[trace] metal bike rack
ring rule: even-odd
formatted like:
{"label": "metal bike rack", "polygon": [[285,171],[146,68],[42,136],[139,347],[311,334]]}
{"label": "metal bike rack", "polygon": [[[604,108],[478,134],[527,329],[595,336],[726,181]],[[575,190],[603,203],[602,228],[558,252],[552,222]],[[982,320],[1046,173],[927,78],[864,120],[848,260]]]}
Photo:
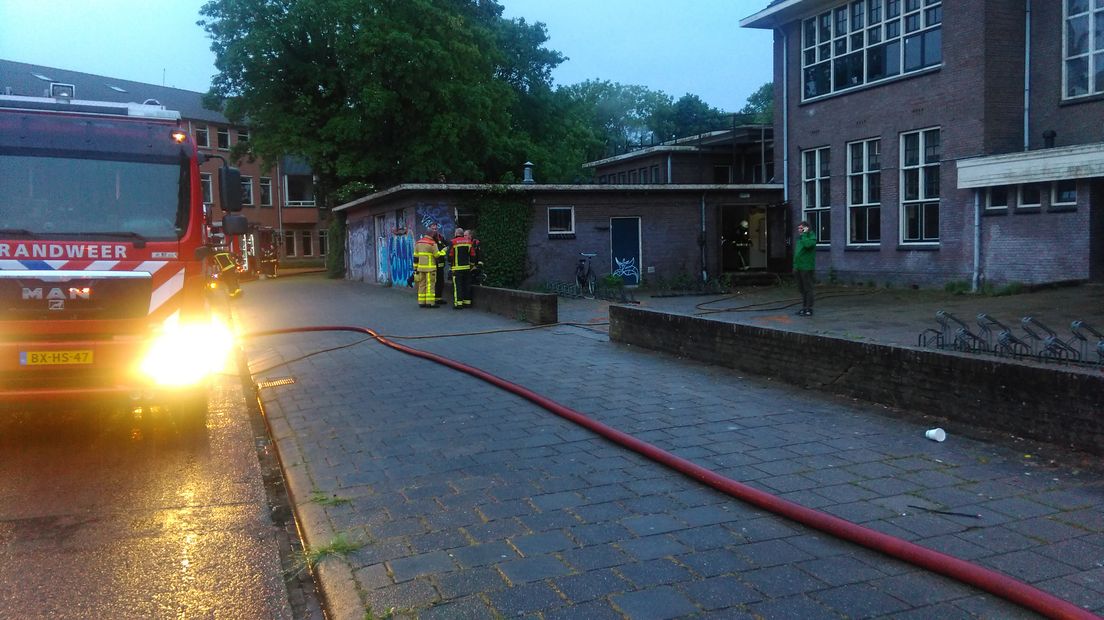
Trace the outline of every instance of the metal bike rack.
{"label": "metal bike rack", "polygon": [[[1019,358],[1032,355],[1032,349],[1030,345],[1014,335],[1009,327],[993,317],[985,313],[978,313],[976,319],[983,336],[991,351],[998,355],[1009,355],[1015,358]],[[996,330],[996,337],[992,335]]]}
{"label": "metal bike rack", "polygon": [[1021,327],[1030,338],[1039,343],[1038,353],[1039,359],[1048,358],[1053,359],[1061,363],[1072,361],[1076,362],[1082,359],[1080,351],[1059,338],[1055,332],[1036,318],[1030,316],[1022,318]]}
{"label": "metal bike rack", "polygon": [[[1104,365],[1104,333],[1102,333],[1083,321],[1077,320],[1072,322],[1070,328],[1074,339],[1078,341],[1082,360],[1088,362],[1090,358],[1090,336],[1096,340],[1095,353],[1097,356],[1097,364]],[[1088,332],[1088,336],[1082,332]]]}
{"label": "metal bike rack", "polygon": [[964,322],[946,311],[941,310],[936,313],[937,319],[945,330],[953,329],[953,336],[948,339],[945,332],[943,341],[950,341],[950,348],[960,351],[975,353],[989,351],[989,347],[986,341],[971,331],[968,325]]}

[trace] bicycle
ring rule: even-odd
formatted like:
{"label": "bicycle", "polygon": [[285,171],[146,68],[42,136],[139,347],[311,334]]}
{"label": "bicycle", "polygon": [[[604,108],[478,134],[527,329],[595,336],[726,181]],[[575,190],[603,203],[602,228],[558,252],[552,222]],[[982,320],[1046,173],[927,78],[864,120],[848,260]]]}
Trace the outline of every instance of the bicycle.
{"label": "bicycle", "polygon": [[581,257],[578,261],[575,274],[575,280],[578,291],[582,294],[584,293],[592,297],[594,296],[596,285],[596,276],[592,268],[591,259],[596,256],[596,253],[580,253]]}

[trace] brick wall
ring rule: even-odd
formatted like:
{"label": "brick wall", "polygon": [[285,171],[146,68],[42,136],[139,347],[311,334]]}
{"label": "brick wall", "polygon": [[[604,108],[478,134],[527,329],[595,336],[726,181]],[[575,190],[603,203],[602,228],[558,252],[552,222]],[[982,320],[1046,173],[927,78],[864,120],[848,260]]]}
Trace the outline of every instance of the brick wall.
{"label": "brick wall", "polygon": [[558,300],[557,295],[482,286],[472,286],[472,305],[481,310],[498,314],[516,320],[538,325],[552,324],[558,322]]}
{"label": "brick wall", "polygon": [[[795,219],[802,217],[801,151],[827,145],[831,150],[832,243],[830,249],[817,254],[817,269],[822,280],[832,273],[845,282],[939,286],[952,280],[971,280],[974,266],[974,190],[957,190],[956,159],[1018,151],[1023,149],[1024,3],[962,0],[943,3],[942,67],[815,102],[802,103],[800,22],[787,25],[789,69],[789,194]],[[1089,183],[1080,182],[1078,212],[1051,213],[1045,197],[1042,209],[1034,213],[1013,212],[1007,218],[982,218],[982,276],[990,282],[1035,284],[1089,278]],[[1104,98],[1074,103],[1060,101],[1062,2],[1034,2],[1033,9],[1031,125],[1029,133],[1033,149],[1041,147],[1044,129],[1058,131],[1057,145],[1104,141]],[[940,127],[942,154],[939,245],[925,248],[900,244],[900,133],[934,127]],[[873,248],[847,247],[847,142],[880,137],[882,173],[881,244]],[[776,34],[776,89],[781,87],[782,38]],[[776,167],[781,171],[781,147],[776,154]]]}
{"label": "brick wall", "polygon": [[863,343],[808,334],[781,331],[621,306],[610,306],[610,341],[648,348],[712,364],[763,375],[791,383],[980,426],[1104,454],[1104,375],[1040,367],[985,357]]}

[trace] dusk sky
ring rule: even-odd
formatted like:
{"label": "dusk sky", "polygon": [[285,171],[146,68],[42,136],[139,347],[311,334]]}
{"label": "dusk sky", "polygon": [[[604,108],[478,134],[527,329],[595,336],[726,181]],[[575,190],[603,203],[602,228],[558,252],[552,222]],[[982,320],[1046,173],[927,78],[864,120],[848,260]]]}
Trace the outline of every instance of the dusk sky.
{"label": "dusk sky", "polygon": [[[557,85],[570,85],[590,78],[646,86],[677,98],[691,92],[711,105],[731,112],[743,107],[749,95],[771,79],[771,32],[739,28],[738,21],[770,4],[767,0],[690,0],[676,4],[654,0],[500,0],[507,17],[523,17],[529,22],[545,22],[550,37],[547,45],[570,58],[552,74]],[[0,58],[205,92],[216,69],[206,34],[196,23],[203,0],[0,0]]]}

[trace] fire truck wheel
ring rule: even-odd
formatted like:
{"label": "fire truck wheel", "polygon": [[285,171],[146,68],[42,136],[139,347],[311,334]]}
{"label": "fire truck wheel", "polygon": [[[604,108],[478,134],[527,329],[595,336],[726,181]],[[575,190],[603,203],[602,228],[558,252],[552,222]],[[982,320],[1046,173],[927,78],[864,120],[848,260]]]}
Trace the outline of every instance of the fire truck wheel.
{"label": "fire truck wheel", "polygon": [[202,394],[192,394],[179,396],[171,405],[170,411],[177,427],[182,433],[197,433],[205,430],[208,410],[208,401],[205,389]]}

